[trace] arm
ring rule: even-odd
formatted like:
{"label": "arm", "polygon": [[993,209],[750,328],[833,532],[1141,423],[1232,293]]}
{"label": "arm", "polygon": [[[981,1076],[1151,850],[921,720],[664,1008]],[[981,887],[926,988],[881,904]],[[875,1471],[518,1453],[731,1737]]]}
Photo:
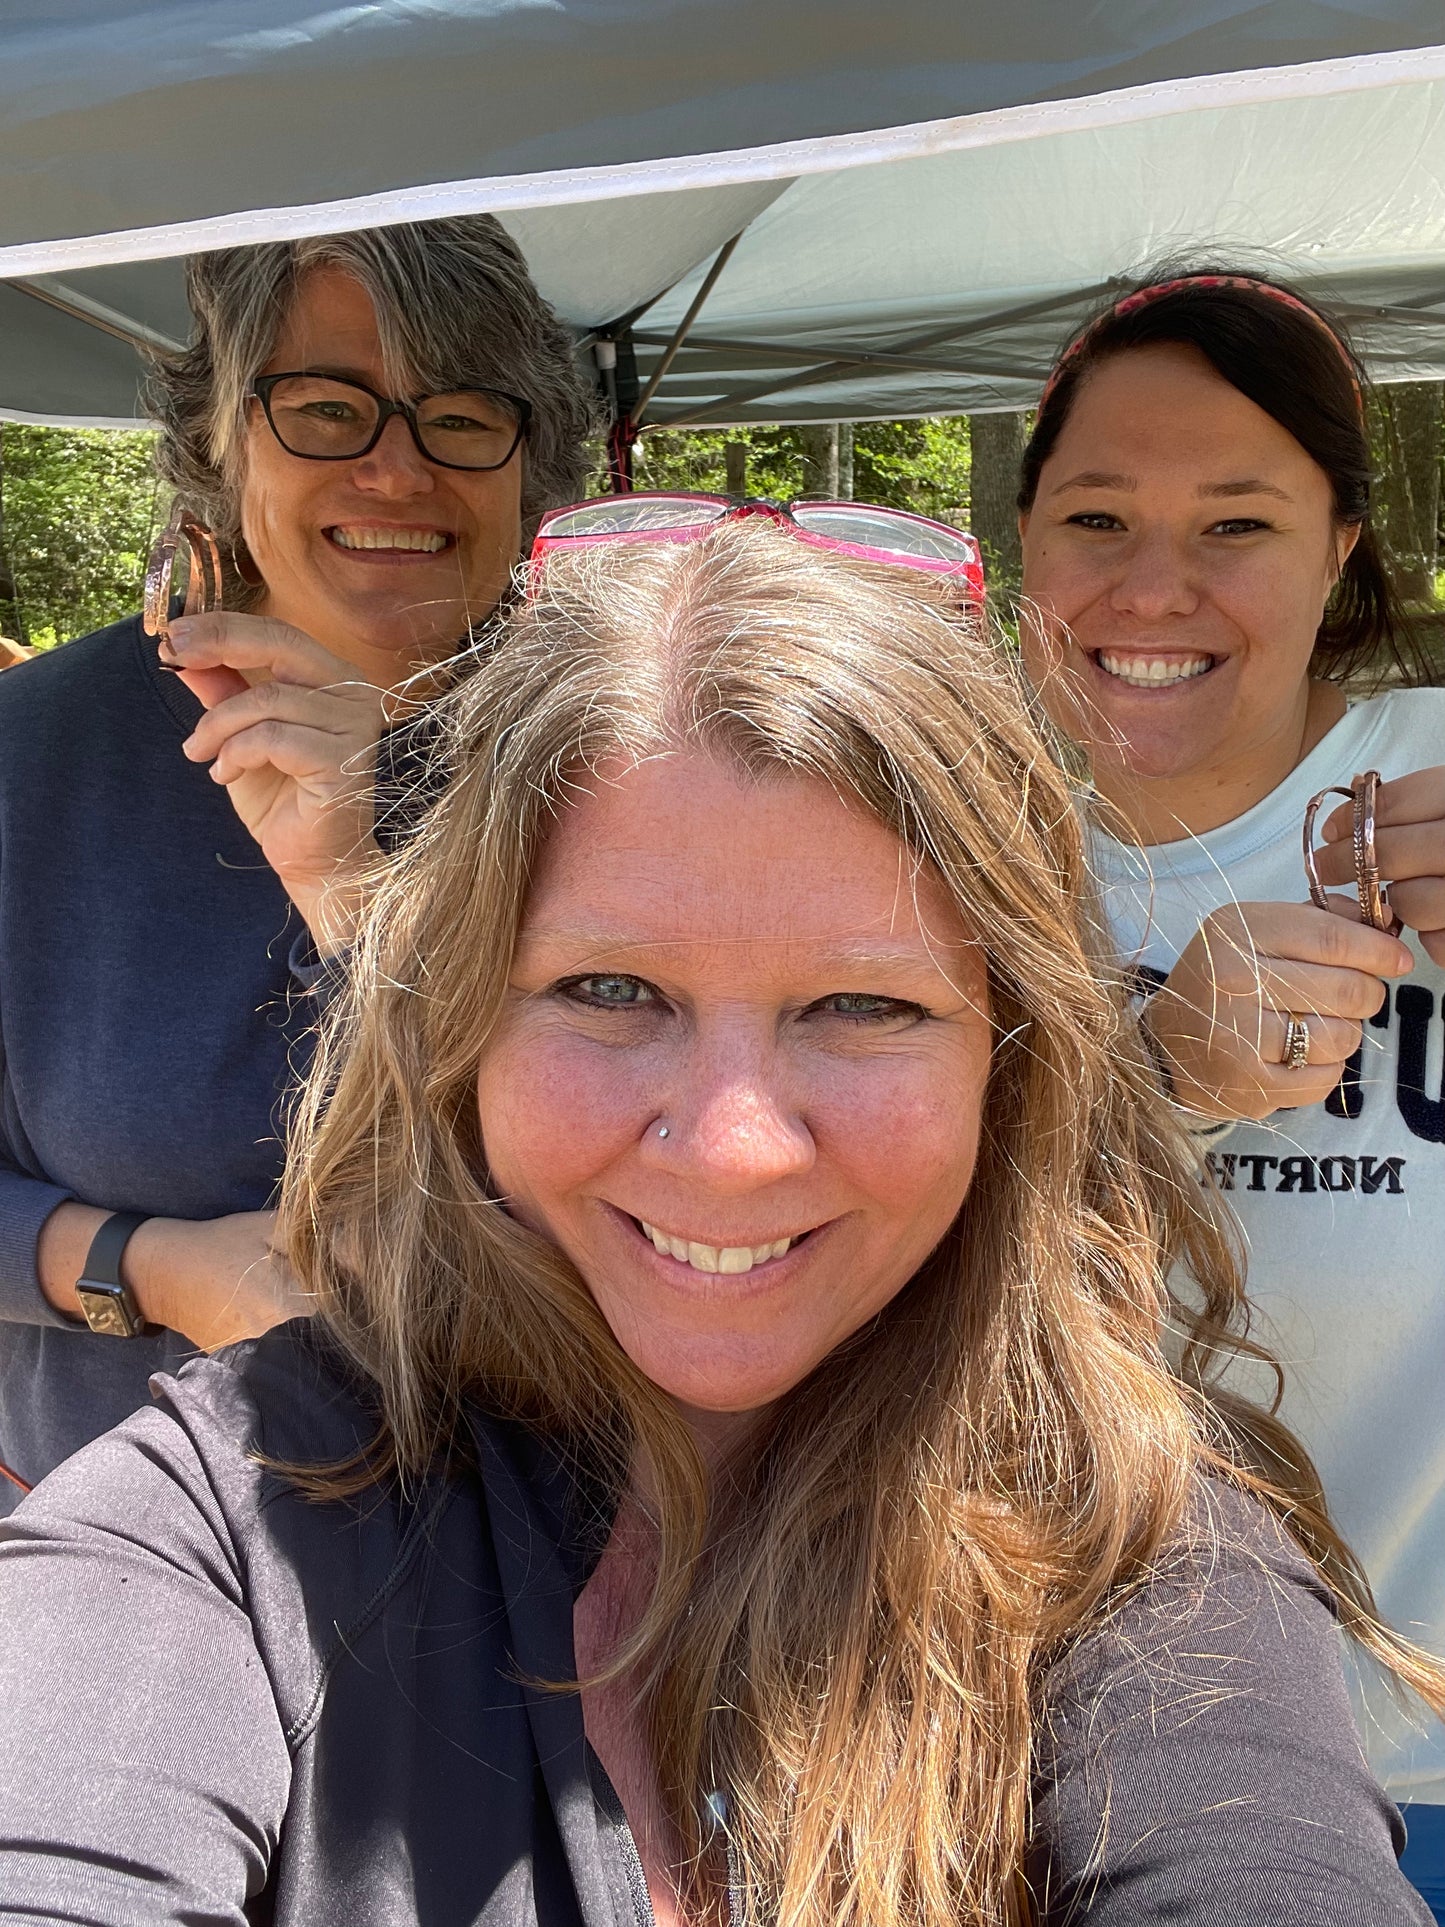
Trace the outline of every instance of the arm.
{"label": "arm", "polygon": [[1211,1519],[1196,1521],[1196,1542],[1061,1661],[1047,1683],[1036,1779],[1031,1877],[1042,1927],[1062,1927],[1086,1916],[1092,1927],[1137,1927],[1137,1922],[1169,1920],[1186,1927],[1429,1927],[1429,1913],[1396,1868],[1400,1821],[1368,1771],[1350,1711],[1334,1614],[1318,1579],[1260,1507],[1214,1488]]}
{"label": "arm", "polygon": [[[261,1210],[201,1221],[154,1217],[143,1223],[126,1243],[121,1271],[146,1322],[179,1332],[206,1351],[264,1332],[309,1310],[309,1304],[298,1289],[283,1255],[274,1249],[275,1213]],[[44,1302],[57,1314],[56,1322],[80,1323],[80,1307],[74,1291],[92,1240],[109,1212],[68,1200],[57,1207],[40,1228],[34,1264]]]}
{"label": "arm", "polygon": [[290,1761],[272,1685],[252,1633],[241,1561],[207,1471],[189,1436],[167,1414],[151,1409],[67,1462],[0,1532],[0,1920],[125,1927],[245,1927],[247,1901],[264,1886],[290,1795]]}

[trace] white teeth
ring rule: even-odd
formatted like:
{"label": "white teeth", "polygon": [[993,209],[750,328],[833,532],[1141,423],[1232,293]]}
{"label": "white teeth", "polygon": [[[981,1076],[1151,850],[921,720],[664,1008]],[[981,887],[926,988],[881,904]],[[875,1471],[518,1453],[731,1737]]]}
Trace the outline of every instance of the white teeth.
{"label": "white teeth", "polygon": [[1149,658],[1136,654],[1118,654],[1099,650],[1097,660],[1106,673],[1132,686],[1141,687],[1167,686],[1197,677],[1213,666],[1213,657],[1203,655],[1184,661],[1162,658]]}
{"label": "white teeth", "polygon": [[340,547],[355,550],[397,549],[435,553],[445,548],[447,536],[439,531],[404,527],[386,528],[353,528],[335,527],[330,531],[331,539]]}
{"label": "white teeth", "polygon": [[736,1275],[748,1272],[755,1266],[786,1254],[796,1239],[785,1238],[756,1247],[715,1247],[696,1241],[683,1241],[638,1219],[645,1234],[659,1252],[706,1274]]}

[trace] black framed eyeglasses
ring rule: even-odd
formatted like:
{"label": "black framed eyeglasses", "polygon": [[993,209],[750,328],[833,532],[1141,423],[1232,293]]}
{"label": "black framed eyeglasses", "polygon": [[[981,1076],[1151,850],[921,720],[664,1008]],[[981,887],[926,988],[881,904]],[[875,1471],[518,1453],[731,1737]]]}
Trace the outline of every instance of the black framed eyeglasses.
{"label": "black framed eyeglasses", "polygon": [[385,397],[359,381],[293,370],[258,377],[251,387],[279,444],[288,452],[304,459],[324,461],[356,460],[373,450],[393,415],[403,416],[420,455],[439,466],[466,471],[488,471],[505,467],[526,434],[532,411],[528,400],[499,391],[475,387],[425,396],[411,403]]}

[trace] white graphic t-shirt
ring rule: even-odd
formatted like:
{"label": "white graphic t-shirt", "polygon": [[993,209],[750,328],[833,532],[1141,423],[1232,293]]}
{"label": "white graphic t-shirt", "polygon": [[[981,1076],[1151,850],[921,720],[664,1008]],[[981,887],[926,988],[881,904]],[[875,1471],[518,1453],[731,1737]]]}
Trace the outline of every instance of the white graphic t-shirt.
{"label": "white graphic t-shirt", "polygon": [[[1338,1526],[1365,1564],[1386,1620],[1445,1657],[1445,975],[1407,931],[1416,969],[1395,982],[1338,1087],[1325,1102],[1234,1125],[1203,1153],[1246,1234],[1249,1295],[1258,1315],[1257,1334],[1286,1366],[1285,1417],[1315,1459]],[[1354,707],[1280,786],[1246,814],[1205,835],[1140,850],[1100,837],[1096,856],[1109,920],[1121,949],[1154,982],[1167,974],[1207,913],[1230,902],[1306,902],[1300,831],[1309,796],[1373,767],[1387,780],[1445,762],[1445,689],[1397,690]],[[1361,1719],[1372,1761],[1394,1799],[1445,1803],[1445,1728],[1430,1720],[1419,1732],[1384,1693],[1366,1688]]]}

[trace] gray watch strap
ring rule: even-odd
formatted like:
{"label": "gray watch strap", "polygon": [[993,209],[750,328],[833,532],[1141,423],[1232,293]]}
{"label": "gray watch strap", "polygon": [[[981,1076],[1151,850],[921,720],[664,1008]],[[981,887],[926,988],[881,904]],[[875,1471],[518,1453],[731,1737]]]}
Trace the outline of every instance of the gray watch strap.
{"label": "gray watch strap", "polygon": [[152,1214],[129,1212],[116,1212],[109,1216],[98,1229],[90,1246],[79,1282],[89,1281],[116,1286],[121,1285],[120,1265],[125,1247],[134,1232]]}

